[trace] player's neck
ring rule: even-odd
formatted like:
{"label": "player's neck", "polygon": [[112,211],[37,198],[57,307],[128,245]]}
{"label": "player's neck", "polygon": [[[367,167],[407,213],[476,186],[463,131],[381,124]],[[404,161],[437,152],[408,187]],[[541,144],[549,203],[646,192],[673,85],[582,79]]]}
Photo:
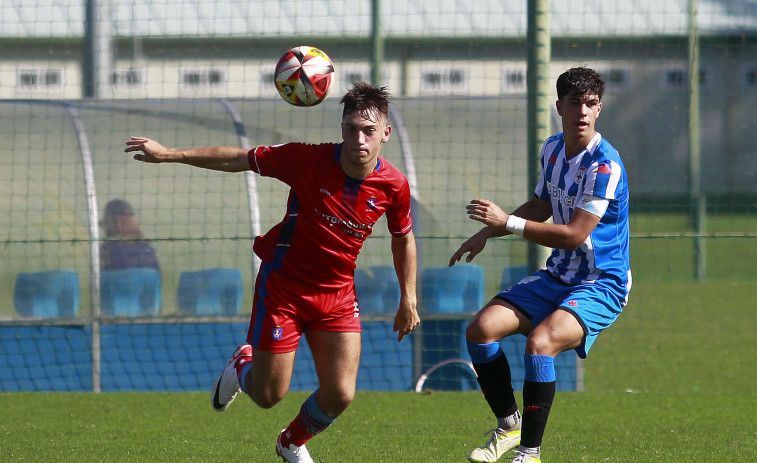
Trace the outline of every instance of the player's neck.
{"label": "player's neck", "polygon": [[362,179],[368,177],[376,168],[378,162],[378,158],[376,158],[372,161],[367,164],[363,164],[353,163],[342,161],[341,164],[342,169],[348,177],[358,179]]}
{"label": "player's neck", "polygon": [[589,144],[595,135],[597,131],[592,131],[591,133],[583,136],[564,134],[565,146],[565,154],[567,159],[570,159],[574,157],[584,150]]}

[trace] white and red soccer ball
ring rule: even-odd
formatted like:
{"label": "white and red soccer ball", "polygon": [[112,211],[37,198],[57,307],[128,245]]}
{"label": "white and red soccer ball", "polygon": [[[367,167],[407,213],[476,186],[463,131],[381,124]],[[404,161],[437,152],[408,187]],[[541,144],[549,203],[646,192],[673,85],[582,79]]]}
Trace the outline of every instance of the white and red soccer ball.
{"label": "white and red soccer ball", "polygon": [[284,100],[295,106],[314,106],[323,101],[328,95],[334,83],[334,67],[332,61],[324,52],[317,48],[308,46],[298,46],[287,51],[280,59],[275,69],[274,80],[277,91]]}

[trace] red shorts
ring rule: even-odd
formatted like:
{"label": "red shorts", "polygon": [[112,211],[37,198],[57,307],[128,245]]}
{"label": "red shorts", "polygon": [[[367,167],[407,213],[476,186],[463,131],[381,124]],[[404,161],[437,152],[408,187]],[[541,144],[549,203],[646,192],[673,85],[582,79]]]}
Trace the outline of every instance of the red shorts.
{"label": "red shorts", "polygon": [[271,353],[283,353],[292,352],[297,349],[302,333],[307,329],[312,330],[336,332],[361,332],[358,305],[353,282],[342,288],[335,289],[315,287],[298,282],[271,270],[269,266],[264,263],[261,267],[257,277],[247,342],[257,349]]}

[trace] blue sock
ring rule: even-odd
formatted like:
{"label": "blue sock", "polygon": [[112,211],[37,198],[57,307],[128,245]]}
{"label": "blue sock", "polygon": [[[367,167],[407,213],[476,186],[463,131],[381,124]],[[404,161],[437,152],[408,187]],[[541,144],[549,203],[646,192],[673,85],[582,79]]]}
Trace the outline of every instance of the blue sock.
{"label": "blue sock", "polygon": [[554,358],[549,356],[535,355],[526,354],[524,357],[525,377],[525,381],[538,382],[552,382],[556,381],[556,374],[554,366]]}
{"label": "blue sock", "polygon": [[320,408],[317,403],[314,391],[308,398],[301,407],[300,412],[311,430],[315,434],[329,427],[336,419],[336,417],[331,417],[325,414]]}
{"label": "blue sock", "polygon": [[241,389],[247,395],[246,384],[245,384],[248,371],[252,368],[252,364],[253,363],[249,362],[247,364],[243,366],[238,375],[238,377]]}
{"label": "blue sock", "polygon": [[500,344],[497,342],[485,344],[478,344],[466,340],[467,345],[467,349],[473,364],[484,364],[489,363],[497,359],[503,353],[500,348]]}

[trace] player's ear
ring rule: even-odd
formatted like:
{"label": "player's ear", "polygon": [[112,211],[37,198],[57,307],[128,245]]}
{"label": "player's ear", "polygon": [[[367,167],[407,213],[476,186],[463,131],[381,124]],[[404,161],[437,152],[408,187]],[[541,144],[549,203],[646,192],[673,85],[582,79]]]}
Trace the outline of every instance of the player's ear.
{"label": "player's ear", "polygon": [[558,114],[558,115],[562,116],[561,110],[562,106],[562,101],[558,99],[557,101],[556,99],[556,107]]}
{"label": "player's ear", "polygon": [[386,143],[389,140],[392,129],[392,127],[391,126],[387,124],[386,128],[384,129],[384,133],[381,141],[382,143]]}

